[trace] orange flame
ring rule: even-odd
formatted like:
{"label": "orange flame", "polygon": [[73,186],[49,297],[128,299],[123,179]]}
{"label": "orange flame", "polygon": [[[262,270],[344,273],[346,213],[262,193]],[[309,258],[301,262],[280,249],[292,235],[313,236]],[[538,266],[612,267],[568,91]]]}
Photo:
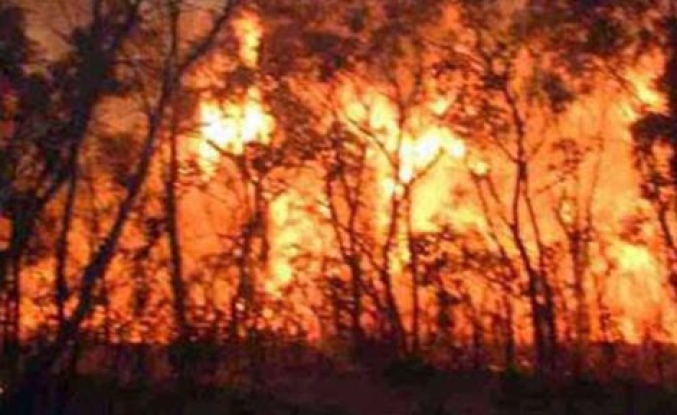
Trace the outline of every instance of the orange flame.
{"label": "orange flame", "polygon": [[[220,158],[222,152],[238,155],[243,154],[246,145],[255,142],[263,144],[269,144],[275,125],[274,118],[268,114],[265,108],[261,91],[257,86],[253,86],[248,89],[244,98],[237,102],[229,102],[222,105],[212,101],[201,102],[199,111],[202,127],[196,150],[198,162],[203,173],[209,177],[213,175]],[[258,63],[258,50],[263,32],[262,27],[257,17],[252,14],[246,14],[235,22],[235,30],[240,42],[240,59],[248,67],[255,68]]]}
{"label": "orange flame", "polygon": [[[406,187],[412,185],[415,190],[412,211],[415,231],[430,231],[438,228],[437,217],[442,213],[450,214],[456,226],[486,231],[485,219],[477,207],[469,204],[455,208],[449,213],[449,201],[441,189],[449,189],[468,174],[484,179],[493,169],[500,173],[500,165],[470,153],[466,141],[458,136],[451,127],[439,119],[453,105],[454,99],[429,93],[424,102],[407,109],[407,114],[400,113],[399,107],[380,86],[358,81],[343,82],[338,88],[339,120],[368,145],[370,155],[368,162],[376,177],[374,214],[382,232],[391,212],[389,203],[392,197],[401,198]],[[317,196],[297,190],[303,187],[313,188],[320,194],[320,188],[311,178],[297,177],[295,185],[270,203],[270,221],[271,256],[267,279],[262,284],[266,292],[279,299],[284,287],[300,274],[293,261],[302,249],[320,254],[332,249],[332,237],[322,229],[322,218],[307,213],[309,208],[318,204]],[[627,341],[641,341],[642,332],[656,313],[667,313],[667,320],[677,322],[677,313],[670,312],[672,300],[662,280],[662,261],[646,247],[617,242],[611,252],[617,270],[606,289],[612,305],[623,318],[619,328]],[[276,121],[267,111],[260,89],[255,86],[249,89],[243,99],[221,105],[213,101],[205,101],[200,106],[200,117],[203,125],[196,153],[202,170],[206,176],[212,177],[223,152],[241,156],[249,143],[270,144]],[[621,101],[624,121],[631,122],[640,116],[642,108],[661,109],[665,104],[664,99],[652,86],[652,71],[637,71],[629,74],[635,97]],[[257,16],[249,14],[236,22],[235,30],[240,41],[240,61],[248,67],[255,68],[258,63],[260,42],[264,32]],[[406,245],[397,242],[394,271],[404,273],[408,259]],[[566,200],[560,207],[561,219],[570,225],[574,220],[574,207]],[[640,302],[636,297],[640,289],[647,293]],[[670,338],[677,343],[677,329]],[[476,287],[472,291],[482,291]]]}
{"label": "orange flame", "polygon": [[10,220],[4,216],[0,214],[0,251],[6,250],[9,245],[11,234],[11,225],[12,225]]}
{"label": "orange flame", "polygon": [[263,28],[257,16],[248,12],[234,23],[234,28],[240,43],[240,48],[239,55],[241,60],[247,67],[254,68],[258,66],[259,52],[260,43],[263,35]]}
{"label": "orange flame", "polygon": [[200,116],[203,126],[197,150],[198,160],[204,173],[211,176],[219,160],[221,152],[225,152],[237,155],[243,154],[246,144],[257,142],[268,145],[275,127],[275,121],[266,111],[263,104],[260,89],[253,87],[247,91],[246,97],[240,103],[227,103],[222,106],[212,102],[203,102],[200,106]]}

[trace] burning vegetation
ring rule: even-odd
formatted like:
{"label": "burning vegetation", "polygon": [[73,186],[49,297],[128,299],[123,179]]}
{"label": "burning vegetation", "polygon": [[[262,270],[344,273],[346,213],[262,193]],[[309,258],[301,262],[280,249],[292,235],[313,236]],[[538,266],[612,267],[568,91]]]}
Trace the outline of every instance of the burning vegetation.
{"label": "burning vegetation", "polygon": [[[677,217],[677,13],[671,0],[575,1],[283,1],[79,0],[50,7],[20,1],[0,0],[0,375],[5,413],[32,413],[45,389],[49,404],[64,411],[69,380],[76,372],[115,373],[125,350],[145,350],[143,376],[184,381],[260,385],[300,347],[307,354],[328,356],[340,366],[423,360],[435,367],[537,374],[552,379],[590,377],[601,380],[624,376],[671,385],[677,380]],[[63,16],[48,30],[42,23],[52,15]]]}

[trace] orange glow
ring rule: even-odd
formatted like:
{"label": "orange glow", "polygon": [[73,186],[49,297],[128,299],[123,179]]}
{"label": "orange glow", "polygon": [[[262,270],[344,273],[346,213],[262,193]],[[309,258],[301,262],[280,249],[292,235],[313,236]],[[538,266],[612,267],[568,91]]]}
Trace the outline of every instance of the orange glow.
{"label": "orange glow", "polygon": [[9,245],[11,234],[11,221],[7,218],[1,215],[0,216],[0,251],[7,249]]}
{"label": "orange glow", "polygon": [[259,51],[260,43],[263,36],[263,28],[257,16],[251,13],[247,13],[236,21],[234,24],[235,31],[240,43],[240,48],[239,55],[242,63],[251,68],[258,67]]}
{"label": "orange glow", "polygon": [[[539,229],[526,219],[526,202],[518,206],[522,216],[510,218],[516,166],[502,152],[455,126],[447,119],[460,99],[428,88],[408,104],[399,106],[387,85],[358,74],[338,74],[334,98],[321,97],[333,107],[321,119],[333,118],[367,149],[364,192],[358,196],[361,216],[355,221],[366,250],[373,249],[371,262],[364,260],[364,278],[373,278],[380,266],[392,275],[397,305],[402,307],[405,329],[410,328],[412,257],[409,237],[451,229],[459,241],[450,242],[454,266],[441,271],[446,282],[460,278],[473,304],[484,315],[494,315],[502,292],[491,292],[489,279],[468,263],[488,258],[499,264],[515,259],[517,273],[523,273],[510,223],[522,220],[521,230],[527,250],[536,264],[540,248],[534,234],[541,232],[545,248],[555,258],[567,258],[566,230],[580,225],[583,209],[576,205],[592,181],[595,152],[602,151],[598,195],[590,209],[596,226],[592,252],[590,260],[586,284],[591,287],[596,277],[624,341],[639,343],[660,317],[665,325],[665,338],[677,344],[677,307],[666,278],[666,261],[661,249],[655,249],[656,232],[646,232],[646,242],[627,242],[617,229],[623,220],[634,217],[640,195],[637,176],[632,169],[629,126],[647,110],[664,110],[665,99],[653,86],[656,63],[626,73],[630,87],[609,99],[601,94],[582,98],[563,117],[563,132],[547,131],[530,134],[575,136],[585,146],[580,181],[571,186],[553,170],[547,149],[530,160],[530,190],[533,197]],[[345,283],[349,270],[342,261],[336,229],[346,224],[330,215],[346,216],[344,205],[329,213],[322,161],[312,160],[304,168],[284,166],[257,183],[264,188],[262,199],[266,258],[252,267],[257,291],[268,301],[260,311],[265,324],[281,328],[283,318],[273,305],[285,301],[294,318],[302,320],[311,336],[318,339],[323,328],[316,313],[330,277]],[[201,259],[234,249],[231,241],[252,219],[248,203],[256,180],[236,170],[249,162],[253,144],[278,149],[287,134],[266,99],[266,87],[255,82],[224,102],[213,96],[203,96],[197,108],[198,131],[187,137],[188,152],[198,166],[201,178],[212,193],[208,196],[189,188],[184,200],[184,245],[189,269],[208,281]],[[251,12],[239,17],[232,27],[240,45],[235,67],[259,70],[260,48],[265,32],[261,19]],[[191,300],[198,304],[218,303],[222,309],[234,294],[238,271],[229,263],[214,279],[191,291]],[[524,281],[510,281],[518,339],[529,341],[529,305],[520,288]],[[169,333],[144,333],[129,311],[119,318],[127,340],[138,342],[153,336],[165,341]],[[551,274],[557,294],[570,301],[571,270],[565,265]],[[438,307],[434,282],[421,287],[421,308],[431,322]],[[114,302],[126,305],[135,294],[132,285],[117,289]],[[158,297],[171,295],[170,289],[158,282],[168,277],[160,272],[156,277],[155,305],[163,303]],[[0,215],[0,251],[8,244],[10,223]],[[589,145],[594,134],[604,135],[610,149],[598,150]],[[601,106],[613,113],[608,125],[589,127],[591,119],[602,124]],[[491,207],[482,205],[476,192],[481,185],[487,192]],[[479,260],[465,253],[466,245],[480,245]],[[137,247],[145,237],[140,231],[127,238]],[[27,278],[42,287],[53,287],[53,280]],[[388,261],[378,254],[387,243],[393,252]],[[91,326],[103,325],[102,313],[94,313]],[[446,239],[432,244],[431,251],[445,249]],[[37,315],[40,309],[34,304],[23,308]],[[541,126],[537,110],[529,122]],[[587,98],[592,102],[595,113],[581,103]],[[591,295],[586,300],[590,309],[596,309]],[[222,199],[216,202],[206,202],[215,193]],[[598,327],[593,329],[592,338],[601,338]],[[234,307],[242,311],[246,304],[239,302]],[[322,105],[310,108],[322,112]]]}
{"label": "orange glow", "polygon": [[652,69],[660,65],[660,60],[654,58],[652,61],[640,66],[636,69],[630,71],[626,74],[626,78],[629,83],[629,98],[623,106],[623,111],[628,121],[633,122],[641,116],[642,112],[648,110],[661,112],[665,110],[667,103],[665,97],[658,92],[655,87],[655,73]]}
{"label": "orange glow", "polygon": [[619,270],[619,275],[607,287],[610,296],[616,300],[611,303],[616,313],[621,316],[621,330],[626,341],[637,344],[641,342],[646,330],[660,332],[661,328],[656,326],[657,316],[661,318],[666,326],[668,339],[662,339],[677,342],[677,331],[673,328],[677,320],[677,315],[671,306],[674,301],[669,293],[668,288],[661,280],[661,268],[657,259],[647,247],[618,242],[614,247],[613,251]]}
{"label": "orange glow", "polygon": [[[266,112],[261,90],[255,86],[251,86],[247,91],[243,99],[235,102],[228,102],[222,105],[214,101],[204,101],[200,104],[199,113],[202,126],[196,149],[197,159],[201,169],[206,176],[212,176],[220,160],[221,152],[237,155],[243,154],[246,145],[257,142],[265,145],[269,143],[275,127],[275,120]],[[263,32],[257,17],[252,14],[246,14],[235,22],[235,30],[240,43],[240,58],[243,64],[254,69],[258,63],[258,50]]]}
{"label": "orange glow", "polygon": [[[408,183],[427,170],[440,158],[447,156],[453,159],[461,159],[465,157],[467,149],[464,141],[460,138],[447,126],[437,121],[435,117],[447,110],[451,102],[443,97],[433,97],[425,104],[412,109],[406,114],[399,114],[395,103],[390,100],[386,94],[371,86],[361,88],[351,84],[345,84],[339,93],[339,100],[344,112],[344,123],[356,133],[363,136],[374,152],[381,155],[378,168],[382,177],[382,187],[390,195],[400,186]],[[387,160],[394,158],[399,162],[399,169],[396,183],[388,172],[392,167]]]}
{"label": "orange glow", "polygon": [[487,176],[490,172],[490,165],[485,161],[477,158],[469,161],[468,163],[468,167],[472,174],[478,177],[483,177]]}
{"label": "orange glow", "polygon": [[[391,197],[402,199],[406,185],[413,185],[412,219],[415,231],[434,231],[439,229],[438,219],[442,213],[459,229],[487,232],[485,219],[479,209],[471,203],[456,207],[449,212],[449,199],[439,192],[457,186],[470,174],[480,179],[488,176],[495,166],[489,159],[470,153],[466,143],[438,118],[453,106],[453,99],[430,94],[421,104],[408,109],[406,114],[399,113],[395,102],[378,86],[352,81],[341,84],[338,96],[339,116],[344,125],[364,141],[369,148],[369,162],[378,182],[374,188],[378,231],[384,233],[389,220]],[[318,256],[335,248],[331,233],[324,230],[322,216],[308,213],[318,202],[317,192],[322,188],[310,177],[296,177],[298,185],[273,200],[270,206],[270,220],[271,256],[263,289],[275,298],[281,299],[283,288],[308,272],[295,266],[295,257],[311,252]],[[617,314],[623,316],[619,329],[626,341],[639,342],[647,325],[659,310],[677,323],[677,314],[671,311],[671,297],[659,277],[661,270],[660,260],[644,247],[618,243],[611,253],[618,269],[607,288],[609,301]],[[202,170],[208,176],[212,176],[222,151],[237,155],[244,154],[246,143],[270,144],[276,121],[262,102],[260,90],[253,86],[242,101],[219,105],[211,101],[204,101],[199,108],[203,125],[200,144],[197,152]],[[242,42],[241,59],[254,66],[257,58],[255,46],[261,37],[254,20],[239,25],[238,33],[248,39]],[[650,87],[650,75],[633,75],[632,82],[642,103],[658,109],[662,104],[662,97]],[[404,274],[409,260],[404,229],[400,229],[391,271]],[[567,225],[573,225],[575,212],[571,201],[565,200],[559,208],[560,219]],[[627,117],[638,118],[637,105],[631,98],[620,104]],[[654,275],[645,286],[646,296],[641,302],[632,297],[640,289],[638,284],[648,275]],[[307,313],[309,304],[295,306],[300,313]],[[407,306],[407,294],[403,291],[401,298],[403,306]],[[677,342],[677,329],[669,335]],[[480,295],[480,286],[471,289]],[[393,162],[398,163],[399,169],[395,172]],[[536,246],[529,242],[532,253]],[[424,298],[433,298],[423,293]]]}
{"label": "orange glow", "polygon": [[642,105],[645,105],[653,109],[663,109],[665,105],[664,97],[659,94],[652,85],[654,81],[651,72],[640,73],[631,73],[630,78],[632,84],[637,98]]}
{"label": "orange glow", "polygon": [[243,154],[246,145],[257,142],[268,145],[275,127],[274,119],[265,111],[260,90],[256,88],[250,88],[241,103],[227,103],[222,106],[212,102],[203,102],[200,106],[200,114],[202,129],[197,150],[198,161],[204,173],[208,175],[212,175],[220,159],[221,151],[237,155]]}

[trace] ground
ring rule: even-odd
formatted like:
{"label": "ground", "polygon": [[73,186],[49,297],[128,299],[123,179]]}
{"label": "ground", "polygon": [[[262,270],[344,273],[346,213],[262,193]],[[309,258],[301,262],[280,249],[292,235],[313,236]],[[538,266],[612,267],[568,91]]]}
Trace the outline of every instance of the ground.
{"label": "ground", "polygon": [[82,378],[74,383],[72,398],[68,411],[68,415],[131,415],[172,414],[193,415],[405,415],[507,415],[511,414],[550,415],[628,415],[632,414],[661,415],[677,414],[677,396],[664,388],[636,382],[617,380],[604,383],[585,381],[548,382],[531,377],[483,372],[443,372],[431,370],[412,369],[406,366],[392,368],[380,373],[362,370],[337,371],[315,370],[294,371],[267,377],[254,391],[223,387],[205,386],[177,389],[173,386],[141,384],[116,387],[101,378]]}

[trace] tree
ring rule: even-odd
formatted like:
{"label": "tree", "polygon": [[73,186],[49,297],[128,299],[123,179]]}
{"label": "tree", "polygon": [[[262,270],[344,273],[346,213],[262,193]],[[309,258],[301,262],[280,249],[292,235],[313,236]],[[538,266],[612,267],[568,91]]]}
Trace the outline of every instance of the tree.
{"label": "tree", "polygon": [[[490,162],[481,161],[473,166],[485,215],[497,217],[490,222],[494,237],[514,279],[524,274],[526,281],[525,293],[529,301],[537,370],[545,372],[554,370],[557,359],[558,337],[557,312],[553,266],[556,260],[556,248],[545,236],[546,221],[540,210],[539,188],[543,184],[537,178],[538,161],[547,143],[553,140],[549,127],[560,119],[575,98],[574,90],[566,81],[568,74],[557,67],[556,58],[551,61],[550,50],[542,48],[529,25],[529,8],[507,7],[487,1],[464,5],[462,19],[470,29],[470,42],[466,68],[468,80],[466,84],[467,105],[463,108],[469,136],[477,140],[477,147],[492,149]],[[511,166],[505,172],[513,183],[497,182],[486,163]],[[493,161],[497,154],[499,162]]]}
{"label": "tree", "polygon": [[[164,53],[156,95],[145,95],[147,91],[140,91],[141,101],[145,109],[146,129],[141,152],[109,229],[102,243],[90,261],[82,270],[77,303],[68,319],[60,328],[52,345],[43,352],[27,360],[25,371],[2,400],[1,409],[4,413],[32,413],[33,396],[47,380],[46,376],[79,332],[92,307],[92,295],[98,281],[106,272],[115,254],[123,230],[146,179],[157,147],[157,141],[165,114],[179,83],[196,62],[209,50],[215,38],[229,18],[236,3],[225,2],[209,28],[199,40],[185,49],[180,59],[176,59],[176,53],[171,47]],[[92,5],[92,22],[74,33],[76,77],[66,84],[68,93],[64,96],[67,118],[60,129],[49,130],[58,132],[57,138],[65,140],[70,162],[53,167],[49,162],[45,162],[44,176],[35,192],[33,209],[22,209],[22,214],[29,213],[28,220],[35,221],[40,209],[61,187],[72,172],[73,160],[87,134],[89,120],[106,85],[110,85],[114,73],[113,69],[119,52],[129,39],[141,16],[143,4],[143,0],[118,5],[106,4],[96,1]],[[16,218],[13,225],[23,232],[30,229],[30,224],[17,224]],[[20,249],[24,244],[25,238],[16,244]],[[55,116],[61,113],[47,113]],[[171,31],[167,38],[171,40]]]}

